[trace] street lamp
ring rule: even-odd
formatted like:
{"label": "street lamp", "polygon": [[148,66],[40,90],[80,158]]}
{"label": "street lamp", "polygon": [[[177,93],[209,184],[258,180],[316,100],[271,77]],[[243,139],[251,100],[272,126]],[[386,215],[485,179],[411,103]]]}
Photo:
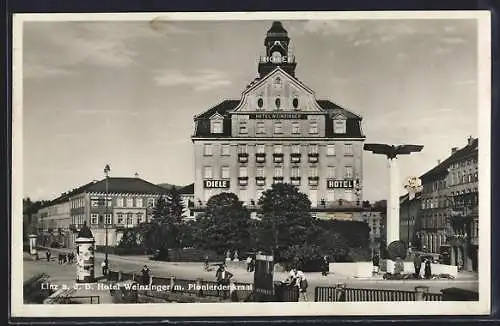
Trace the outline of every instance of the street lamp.
{"label": "street lamp", "polygon": [[105,216],[104,220],[105,234],[105,269],[107,275],[109,269],[108,258],[108,228],[107,224],[108,206],[108,180],[110,171],[110,167],[107,163],[104,169],[105,179]]}

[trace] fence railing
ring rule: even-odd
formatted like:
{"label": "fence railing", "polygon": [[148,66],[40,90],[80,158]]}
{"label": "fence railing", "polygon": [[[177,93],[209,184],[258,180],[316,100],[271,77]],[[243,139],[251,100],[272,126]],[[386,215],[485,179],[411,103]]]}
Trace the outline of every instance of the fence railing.
{"label": "fence railing", "polygon": [[443,297],[442,294],[432,293],[428,293],[428,288],[421,286],[416,287],[414,291],[391,290],[383,289],[368,289],[346,288],[344,284],[340,284],[334,287],[315,287],[315,302],[382,302],[405,301],[442,301]]}

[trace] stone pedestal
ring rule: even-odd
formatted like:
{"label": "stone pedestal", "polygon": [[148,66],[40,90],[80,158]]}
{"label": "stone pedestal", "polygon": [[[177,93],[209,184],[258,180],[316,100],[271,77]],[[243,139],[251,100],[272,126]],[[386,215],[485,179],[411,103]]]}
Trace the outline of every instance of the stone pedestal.
{"label": "stone pedestal", "polygon": [[92,283],[96,282],[95,277],[95,269],[94,244],[95,242],[93,238],[78,237],[75,241],[76,250],[77,256],[77,276],[76,283]]}
{"label": "stone pedestal", "polygon": [[36,244],[37,240],[37,235],[35,234],[30,234],[29,237],[29,246],[30,254],[36,256],[37,254],[37,248]]}

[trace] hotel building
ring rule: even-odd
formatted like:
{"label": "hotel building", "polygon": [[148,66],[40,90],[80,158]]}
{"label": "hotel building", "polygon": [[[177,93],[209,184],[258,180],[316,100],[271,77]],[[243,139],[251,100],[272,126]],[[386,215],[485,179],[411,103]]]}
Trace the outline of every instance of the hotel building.
{"label": "hotel building", "polygon": [[193,211],[202,211],[210,197],[221,192],[234,192],[249,209],[258,211],[257,203],[262,193],[274,183],[282,182],[292,184],[308,196],[312,203],[312,209],[315,214],[333,216],[337,212],[356,212],[361,210],[362,194],[362,161],[364,136],[362,130],[362,118],[330,101],[316,99],[314,92],[295,76],[296,58],[289,48],[290,38],[280,22],[274,22],[268,31],[264,41],[266,56],[260,58],[258,65],[258,76],[243,91],[239,100],[225,100],[194,117],[195,128],[192,140],[194,144],[195,168],[194,200]]}

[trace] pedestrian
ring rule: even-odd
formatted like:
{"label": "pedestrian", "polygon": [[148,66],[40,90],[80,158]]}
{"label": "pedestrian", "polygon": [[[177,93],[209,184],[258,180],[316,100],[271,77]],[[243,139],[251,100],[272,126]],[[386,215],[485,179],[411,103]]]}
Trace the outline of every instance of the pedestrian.
{"label": "pedestrian", "polygon": [[208,255],[205,256],[204,265],[204,269],[205,271],[209,271],[209,259]]}
{"label": "pedestrian", "polygon": [[58,264],[62,264],[62,255],[60,252],[58,255]]}
{"label": "pedestrian", "polygon": [[429,258],[428,257],[425,261],[424,273],[425,279],[431,279],[432,275],[431,266],[431,262]]}
{"label": "pedestrian", "polygon": [[106,276],[107,272],[107,268],[106,263],[104,260],[101,264],[101,269],[103,277],[104,276]]}
{"label": "pedestrian", "polygon": [[329,260],[327,256],[325,256],[323,257],[322,266],[322,274],[323,276],[327,276],[329,272]]}
{"label": "pedestrian", "polygon": [[256,260],[252,255],[251,259],[250,270],[251,268],[250,272],[254,272],[256,263]]}
{"label": "pedestrian", "polygon": [[142,285],[148,285],[150,286],[152,282],[152,275],[151,271],[146,264],[141,271],[142,276],[141,281]]}
{"label": "pedestrian", "polygon": [[420,279],[420,273],[422,261],[420,255],[421,254],[416,253],[414,256],[414,260],[413,260],[415,272],[415,277],[416,279]]}
{"label": "pedestrian", "polygon": [[396,259],[395,263],[394,272],[395,275],[399,275],[403,273],[404,271],[404,265],[402,260],[401,257],[398,256]]}
{"label": "pedestrian", "polygon": [[247,272],[251,272],[252,271],[251,268],[252,260],[253,260],[251,256],[249,255],[246,260],[247,268]]}
{"label": "pedestrian", "polygon": [[74,256],[73,252],[70,252],[68,255],[68,260],[71,265],[73,262]]}
{"label": "pedestrian", "polygon": [[226,270],[225,266],[224,265],[220,265],[220,266],[216,273],[216,279],[218,284],[219,292],[222,291],[222,296],[225,300],[228,297],[230,280],[233,276],[233,274]]}
{"label": "pedestrian", "polygon": [[46,256],[47,262],[50,262],[51,255],[50,251],[46,251]]}
{"label": "pedestrian", "polygon": [[308,282],[304,273],[300,270],[298,270],[297,273],[297,279],[299,290],[299,294],[303,294],[302,295],[304,301],[308,301],[307,293],[308,283]]}
{"label": "pedestrian", "polygon": [[68,254],[63,254],[63,263],[67,263],[68,260],[67,255]]}
{"label": "pedestrian", "polygon": [[372,261],[373,267],[373,272],[374,274],[378,274],[380,270],[380,258],[378,254],[375,254],[373,257]]}

